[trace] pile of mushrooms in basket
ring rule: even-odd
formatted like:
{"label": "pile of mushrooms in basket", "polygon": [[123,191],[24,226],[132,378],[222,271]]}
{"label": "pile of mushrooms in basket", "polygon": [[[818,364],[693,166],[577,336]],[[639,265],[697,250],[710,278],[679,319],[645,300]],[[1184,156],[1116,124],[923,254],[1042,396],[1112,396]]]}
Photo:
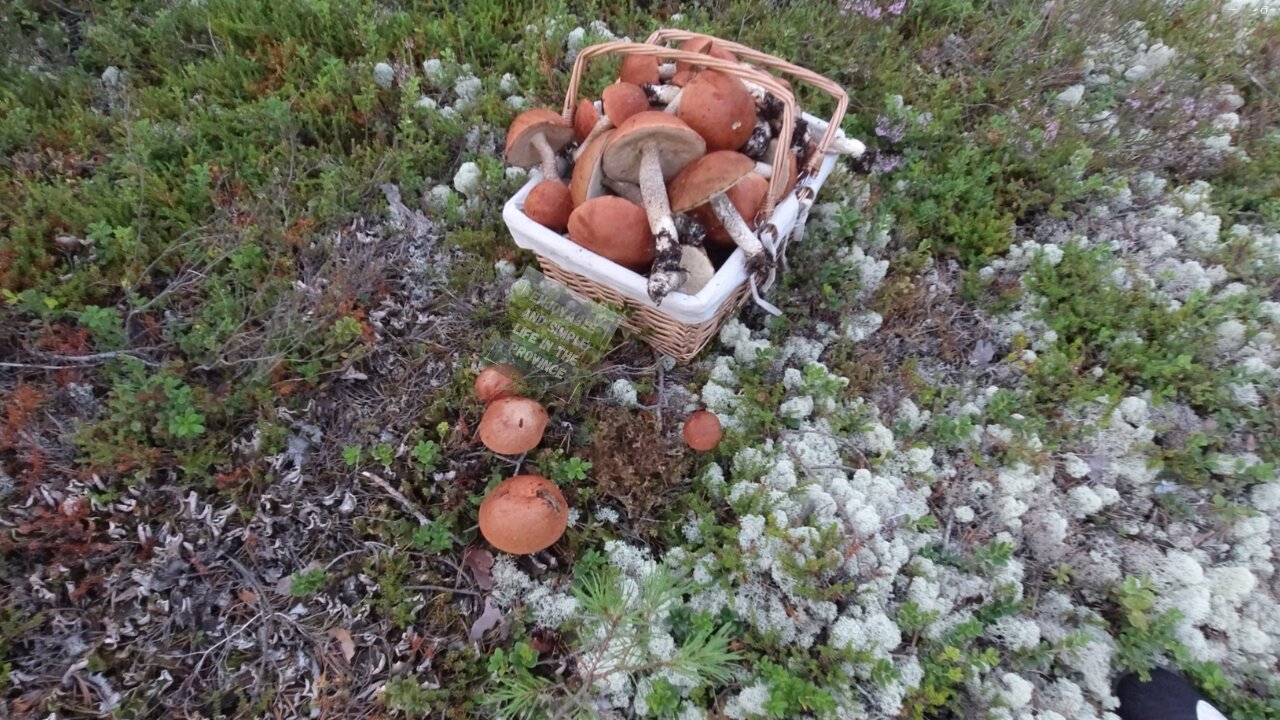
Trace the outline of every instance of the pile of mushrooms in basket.
{"label": "pile of mushrooms in basket", "polygon": [[[540,168],[543,180],[527,194],[523,210],[530,219],[621,266],[647,276],[647,293],[656,305],[672,292],[698,293],[735,248],[742,248],[748,272],[755,278],[767,278],[776,261],[772,249],[753,232],[775,172],[786,176],[775,203],[791,192],[817,146],[817,135],[798,117],[780,167],[773,166],[783,119],[782,102],[759,86],[720,71],[685,62],[663,63],[654,55],[630,55],[624,58],[618,80],[603,91],[600,101],[581,100],[570,122],[551,109],[532,109],[517,116],[508,131],[505,156],[508,165]],[[678,49],[736,62],[734,55],[706,38],[692,38]]]}

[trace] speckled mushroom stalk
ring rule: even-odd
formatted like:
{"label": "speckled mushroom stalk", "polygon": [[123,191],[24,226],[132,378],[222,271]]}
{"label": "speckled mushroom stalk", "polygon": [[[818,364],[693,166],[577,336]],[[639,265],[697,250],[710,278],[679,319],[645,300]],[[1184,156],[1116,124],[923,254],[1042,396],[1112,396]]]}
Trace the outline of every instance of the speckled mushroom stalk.
{"label": "speckled mushroom stalk", "polygon": [[741,152],[755,160],[763,160],[766,156],[773,137],[773,133],[768,123],[763,120],[757,120],[755,127],[751,135],[742,147]]}
{"label": "speckled mushroom stalk", "polygon": [[640,86],[651,104],[665,106],[664,111],[674,114],[678,107],[678,100],[684,88],[668,84],[644,84]]}
{"label": "speckled mushroom stalk", "polygon": [[539,133],[533,136],[531,141],[534,149],[538,155],[539,159],[539,166],[543,176],[546,179],[558,179],[559,176],[556,162],[555,151],[548,142],[544,134]]}
{"label": "speckled mushroom stalk", "polygon": [[715,269],[706,250],[706,243],[708,236],[707,228],[697,220],[687,214],[677,213],[673,217],[678,233],[681,253],[681,268],[686,272],[686,278],[679,291],[691,295],[697,293],[709,283],[715,274]]}
{"label": "speckled mushroom stalk", "polygon": [[570,143],[573,137],[573,128],[560,114],[549,109],[541,108],[527,111],[516,117],[508,131],[504,152],[505,161],[510,165],[525,168],[540,166],[544,180],[534,187],[525,198],[524,212],[533,220],[557,232],[563,232],[572,206],[569,190],[560,179],[557,166],[556,152]]}
{"label": "speckled mushroom stalk", "polygon": [[[639,185],[622,181],[604,178],[601,183],[615,194],[628,200],[638,205],[643,205],[643,197]],[[677,224],[677,230],[679,233],[679,227]]]}
{"label": "speckled mushroom stalk", "polygon": [[648,294],[656,305],[670,293],[681,288],[690,275],[682,266],[682,250],[668,200],[666,181],[705,152],[706,144],[701,136],[680,119],[659,111],[645,111],[632,116],[617,129],[603,155],[602,164],[606,176],[614,180],[637,183],[654,241],[655,256],[648,280]]}
{"label": "speckled mushroom stalk", "polygon": [[697,247],[705,247],[707,240],[707,230],[704,225],[686,213],[676,213],[673,218],[682,244]]}
{"label": "speckled mushroom stalk", "polygon": [[670,184],[671,207],[677,212],[684,212],[708,205],[735,244],[745,253],[747,270],[755,276],[769,273],[773,261],[762,242],[752,231],[727,196],[727,192],[754,171],[755,163],[746,156],[734,151],[719,151],[706,154],[685,168]]}
{"label": "speckled mushroom stalk", "polygon": [[687,273],[682,267],[682,252],[677,231],[671,213],[664,177],[653,143],[642,152],[638,178],[642,201],[655,242],[656,257],[648,283],[650,297],[657,304],[668,294],[679,289],[687,279]]}

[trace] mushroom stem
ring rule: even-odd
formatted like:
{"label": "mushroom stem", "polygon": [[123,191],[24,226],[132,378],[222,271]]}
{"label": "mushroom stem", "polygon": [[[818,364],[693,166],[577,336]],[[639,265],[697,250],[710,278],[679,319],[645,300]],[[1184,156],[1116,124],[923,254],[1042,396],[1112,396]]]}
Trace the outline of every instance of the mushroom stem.
{"label": "mushroom stem", "polygon": [[713,197],[710,202],[713,211],[733,240],[744,251],[748,273],[754,274],[768,272],[771,262],[765,253],[763,243],[754,234],[725,194],[721,193]]}
{"label": "mushroom stem", "polygon": [[645,93],[651,104],[669,105],[678,99],[683,89],[675,85],[663,84],[646,84],[641,86]]}
{"label": "mushroom stem", "polygon": [[703,225],[689,215],[681,213],[674,216],[674,221],[682,244],[689,246],[702,247],[706,244],[707,232]]}
{"label": "mushroom stem", "polygon": [[755,160],[761,160],[766,156],[772,137],[772,133],[767,121],[758,120],[752,133],[740,152]]}
{"label": "mushroom stem", "polygon": [[643,197],[639,186],[625,181],[616,180],[606,177],[602,177],[602,184],[619,196],[636,204],[642,206],[644,205]]}
{"label": "mushroom stem", "polygon": [[606,131],[615,127],[607,115],[601,114],[599,119],[573,153],[572,157],[575,162],[578,160],[588,146],[600,135]]}
{"label": "mushroom stem", "polygon": [[773,165],[760,161],[756,162],[754,172],[766,179],[771,179],[773,172]]}
{"label": "mushroom stem", "polygon": [[842,135],[837,135],[833,140],[828,148],[829,152],[859,157],[865,152],[866,148],[864,144],[858,140],[846,137]]}
{"label": "mushroom stem", "polygon": [[533,145],[539,156],[541,161],[541,169],[544,179],[553,180],[559,180],[554,150],[547,141],[545,137],[542,133],[538,133],[532,138]]}
{"label": "mushroom stem", "polygon": [[761,86],[748,80],[743,81],[756,103],[759,115],[764,119],[773,123],[781,119],[784,107],[782,101],[769,93]]}
{"label": "mushroom stem", "polygon": [[643,203],[654,239],[656,255],[648,281],[648,293],[655,304],[660,304],[663,298],[671,292],[679,289],[687,278],[687,273],[681,266],[682,253],[675,224],[670,209],[665,183],[657,149],[651,142],[642,151],[638,177]]}
{"label": "mushroom stem", "polygon": [[659,78],[665,81],[671,79],[676,73],[676,63],[672,62],[659,64],[658,71],[659,69]]}

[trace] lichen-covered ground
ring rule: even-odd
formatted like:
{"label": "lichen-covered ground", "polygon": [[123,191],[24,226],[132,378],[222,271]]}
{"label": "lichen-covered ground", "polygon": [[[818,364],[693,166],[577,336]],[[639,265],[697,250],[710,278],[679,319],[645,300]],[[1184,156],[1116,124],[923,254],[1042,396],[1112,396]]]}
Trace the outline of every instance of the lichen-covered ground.
{"label": "lichen-covered ground", "polygon": [[[843,2],[431,3],[339,0],[78,2],[26,1],[0,7],[0,711],[6,717],[1036,718],[1114,718],[1113,679],[1157,664],[1180,669],[1235,720],[1280,718],[1280,479],[1280,10],[1261,2],[858,0]],[[501,165],[503,131],[518,108],[561,103],[569,65],[581,46],[618,35],[641,39],[660,24],[709,31],[785,56],[844,84],[852,99],[844,130],[868,143],[867,157],[839,163],[773,296],[783,317],[745,310],[693,365],[678,367],[623,333],[580,394],[547,393],[552,422],[541,448],[519,462],[488,453],[473,436],[481,408],[469,391],[486,346],[504,327],[506,289],[533,257],[514,249],[499,207],[525,177]],[[480,496],[520,468],[558,482],[575,509],[568,535],[550,551],[519,559],[491,552],[474,527]],[[695,455],[678,441],[682,416],[701,405],[718,412],[729,432],[717,451]],[[821,97],[800,96],[818,115],[831,109]]]}

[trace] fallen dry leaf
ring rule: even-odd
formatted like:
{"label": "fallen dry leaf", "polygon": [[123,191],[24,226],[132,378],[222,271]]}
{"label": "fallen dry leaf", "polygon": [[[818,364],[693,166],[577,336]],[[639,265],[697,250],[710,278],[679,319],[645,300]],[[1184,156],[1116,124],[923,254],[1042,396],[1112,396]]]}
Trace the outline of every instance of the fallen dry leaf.
{"label": "fallen dry leaf", "polygon": [[494,562],[493,556],[487,549],[472,547],[464,551],[462,559],[463,565],[469,570],[480,589],[488,591],[492,589],[493,585],[490,572]]}
{"label": "fallen dry leaf", "polygon": [[480,617],[475,621],[471,627],[469,635],[471,641],[478,642],[483,636],[485,632],[497,626],[503,617],[502,613],[497,607],[492,604],[491,598],[486,597],[484,610]]}
{"label": "fallen dry leaf", "polygon": [[355,645],[351,633],[344,628],[336,627],[328,629],[327,634],[336,639],[340,646],[343,656],[348,662],[352,660],[355,650]]}

